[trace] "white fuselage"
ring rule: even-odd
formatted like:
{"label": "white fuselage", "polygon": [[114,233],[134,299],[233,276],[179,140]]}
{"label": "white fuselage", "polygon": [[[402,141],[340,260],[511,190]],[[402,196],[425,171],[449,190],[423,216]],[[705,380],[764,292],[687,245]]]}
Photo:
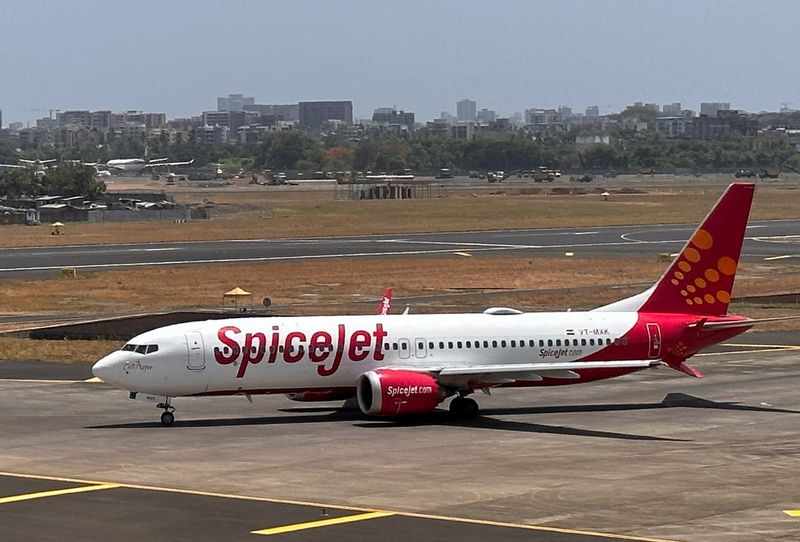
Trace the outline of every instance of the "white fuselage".
{"label": "white fuselage", "polygon": [[204,321],[173,325],[142,334],[130,341],[123,350],[112,353],[95,365],[95,373],[108,382],[127,390],[173,397],[198,394],[272,393],[330,389],[353,389],[360,374],[380,368],[399,367],[434,370],[438,367],[460,367],[478,365],[578,361],[609,347],[633,328],[637,321],[637,313],[589,312],[564,313],[405,315],[332,316],[277,318],[254,317]]}
{"label": "white fuselage", "polygon": [[117,159],[109,160],[106,164],[107,167],[116,169],[121,171],[132,172],[141,172],[144,168],[148,166],[148,162],[143,159],[131,158],[133,159]]}

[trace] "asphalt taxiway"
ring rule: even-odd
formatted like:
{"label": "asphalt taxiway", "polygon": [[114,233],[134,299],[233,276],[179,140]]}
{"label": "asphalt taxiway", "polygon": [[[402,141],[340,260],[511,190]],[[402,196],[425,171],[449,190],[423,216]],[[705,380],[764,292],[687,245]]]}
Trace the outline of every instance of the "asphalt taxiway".
{"label": "asphalt taxiway", "polygon": [[[48,247],[0,248],[0,279],[51,276],[64,266],[94,271],[112,269],[150,267],[154,266],[241,263],[350,257],[413,257],[464,252],[477,255],[510,253],[543,254],[562,254],[566,252],[597,256],[673,253],[678,251],[696,228],[696,224],[672,224],[668,225],[635,225],[589,228],[567,228],[456,232],[267,240],[269,239]],[[751,260],[782,260],[800,263],[800,219],[753,221],[749,224],[742,257]]]}
{"label": "asphalt taxiway", "polygon": [[800,492],[796,483],[800,454],[800,336],[788,333],[749,333],[692,360],[707,376],[699,380],[663,368],[601,383],[541,389],[497,390],[491,397],[479,396],[483,416],[471,422],[451,423],[444,410],[402,421],[372,419],[328,405],[292,403],[282,396],[254,398],[253,405],[239,397],[176,400],[177,425],[167,428],[158,424],[158,410],[102,383],[86,382],[88,366],[72,366],[57,373],[48,365],[0,362],[0,419],[4,431],[0,455],[0,520],[4,540],[93,539],[256,540],[264,534],[288,540],[545,540],[552,541],[649,540],[708,541],[797,540],[800,524]]}

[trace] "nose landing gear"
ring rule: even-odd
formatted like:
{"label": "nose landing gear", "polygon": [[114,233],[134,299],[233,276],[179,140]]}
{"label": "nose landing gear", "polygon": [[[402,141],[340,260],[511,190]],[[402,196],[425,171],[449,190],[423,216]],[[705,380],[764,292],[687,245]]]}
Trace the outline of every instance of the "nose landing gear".
{"label": "nose landing gear", "polygon": [[157,407],[164,409],[160,417],[161,423],[165,426],[169,426],[173,425],[175,420],[174,413],[175,408],[170,404],[170,400],[168,397],[165,402],[157,404]]}

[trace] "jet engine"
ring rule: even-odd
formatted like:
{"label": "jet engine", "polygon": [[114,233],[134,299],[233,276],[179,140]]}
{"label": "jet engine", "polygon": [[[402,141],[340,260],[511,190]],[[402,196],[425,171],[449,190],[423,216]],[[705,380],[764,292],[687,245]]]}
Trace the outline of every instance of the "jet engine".
{"label": "jet engine", "polygon": [[404,370],[379,369],[361,374],[357,383],[357,398],[359,407],[364,414],[376,416],[392,416],[408,414],[416,414],[430,412],[445,398],[445,394],[433,377],[428,374]]}
{"label": "jet engine", "polygon": [[338,390],[314,390],[312,391],[308,391],[291,393],[287,393],[286,397],[293,401],[304,402],[315,402],[334,401],[347,400],[353,398],[353,393],[351,390],[350,392]]}

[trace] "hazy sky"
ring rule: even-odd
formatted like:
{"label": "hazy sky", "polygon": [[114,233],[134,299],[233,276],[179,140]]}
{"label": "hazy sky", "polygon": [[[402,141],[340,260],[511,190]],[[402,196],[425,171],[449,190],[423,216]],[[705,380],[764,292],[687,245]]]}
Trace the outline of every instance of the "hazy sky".
{"label": "hazy sky", "polygon": [[304,100],[351,99],[356,117],[369,117],[375,107],[392,106],[416,112],[419,122],[438,116],[441,111],[455,112],[455,101],[468,97],[504,116],[529,107],[568,105],[581,112],[588,105],[599,104],[601,113],[615,112],[634,101],[663,103],[682,102],[684,107],[697,110],[701,101],[730,101],[732,107],[753,111],[778,109],[783,101],[800,110],[800,2],[793,0],[632,0],[558,1],[344,0],[228,1],[0,0],[0,105],[4,123],[47,116],[46,109],[102,109],[165,112],[171,118],[216,109],[216,96],[238,93],[256,97],[256,103],[293,103]]}

